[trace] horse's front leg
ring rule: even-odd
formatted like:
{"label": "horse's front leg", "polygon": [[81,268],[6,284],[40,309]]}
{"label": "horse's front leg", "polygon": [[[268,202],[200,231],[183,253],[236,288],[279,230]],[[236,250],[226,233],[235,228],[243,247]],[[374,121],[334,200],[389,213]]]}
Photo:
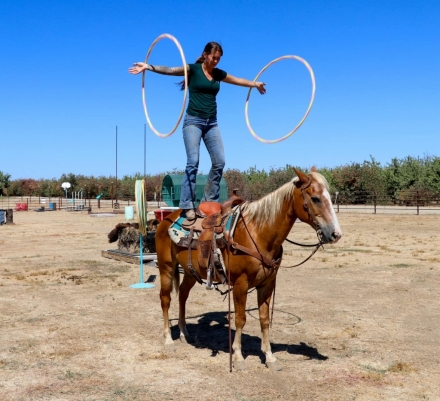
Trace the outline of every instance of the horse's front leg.
{"label": "horse's front leg", "polygon": [[189,295],[190,291],[196,283],[196,280],[194,276],[186,272],[185,271],[184,277],[180,286],[179,293],[179,322],[180,336],[180,340],[185,343],[190,342],[190,337],[187,331],[186,324],[186,302]]}
{"label": "horse's front leg", "polygon": [[267,367],[272,370],[281,370],[282,368],[274,355],[272,354],[269,337],[270,317],[270,307],[269,309],[271,297],[275,286],[275,279],[268,283],[262,287],[257,289],[259,313],[262,336],[261,350],[265,355],[265,362]]}
{"label": "horse's front leg", "polygon": [[236,370],[242,370],[246,369],[245,362],[242,353],[242,349],[241,340],[243,329],[246,323],[246,306],[248,286],[247,278],[243,274],[235,283],[233,289],[233,293],[235,312],[235,322],[236,330],[233,345],[232,347],[234,351],[233,358],[233,365]]}
{"label": "horse's front leg", "polygon": [[171,347],[174,345],[171,334],[169,319],[169,311],[171,300],[171,293],[173,286],[173,281],[176,269],[178,274],[177,266],[173,268],[173,262],[165,262],[159,264],[161,284],[160,297],[163,314],[164,330],[164,336],[165,340],[164,345],[166,347]]}

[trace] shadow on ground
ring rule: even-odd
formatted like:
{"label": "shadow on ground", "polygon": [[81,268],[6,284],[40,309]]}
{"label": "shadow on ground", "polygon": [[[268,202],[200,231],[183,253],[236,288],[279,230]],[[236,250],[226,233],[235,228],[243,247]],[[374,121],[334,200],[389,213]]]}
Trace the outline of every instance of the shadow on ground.
{"label": "shadow on ground", "polygon": [[[228,312],[209,312],[197,316],[187,317],[187,328],[188,332],[191,337],[191,344],[197,348],[211,350],[213,357],[220,352],[229,353]],[[298,344],[291,344],[275,343],[271,343],[273,353],[285,351],[294,355],[302,355],[310,359],[321,360],[327,360],[328,357],[319,353],[317,349],[302,342]],[[244,358],[250,355],[259,357],[264,363],[264,356],[261,351],[261,338],[244,333],[242,334],[242,350]],[[180,332],[176,321],[173,318],[171,332],[173,340],[179,339]],[[234,338],[235,330],[232,330],[232,342]],[[196,324],[191,322],[192,319],[198,319]],[[257,310],[256,308],[246,312]]]}

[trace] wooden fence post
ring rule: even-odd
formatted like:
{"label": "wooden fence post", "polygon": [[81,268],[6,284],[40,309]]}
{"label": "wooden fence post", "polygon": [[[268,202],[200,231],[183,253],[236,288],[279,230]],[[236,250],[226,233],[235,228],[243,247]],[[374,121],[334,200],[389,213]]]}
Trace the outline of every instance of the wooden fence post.
{"label": "wooden fence post", "polygon": [[416,195],[416,199],[417,211],[417,215],[419,215],[419,192],[417,189]]}
{"label": "wooden fence post", "polygon": [[6,209],[6,224],[13,224],[13,209]]}

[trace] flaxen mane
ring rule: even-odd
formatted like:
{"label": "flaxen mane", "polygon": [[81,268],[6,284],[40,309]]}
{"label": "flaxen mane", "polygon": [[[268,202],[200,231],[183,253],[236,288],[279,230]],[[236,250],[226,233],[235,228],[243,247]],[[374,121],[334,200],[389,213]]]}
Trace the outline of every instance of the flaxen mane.
{"label": "flaxen mane", "polygon": [[[294,185],[298,178],[299,177],[294,177],[293,179],[276,190],[256,201],[252,202],[246,202],[242,207],[242,213],[244,218],[259,227],[265,224],[272,225],[284,202],[289,201],[293,194]],[[316,172],[311,172],[310,175],[328,191],[329,187],[328,183],[324,176]]]}

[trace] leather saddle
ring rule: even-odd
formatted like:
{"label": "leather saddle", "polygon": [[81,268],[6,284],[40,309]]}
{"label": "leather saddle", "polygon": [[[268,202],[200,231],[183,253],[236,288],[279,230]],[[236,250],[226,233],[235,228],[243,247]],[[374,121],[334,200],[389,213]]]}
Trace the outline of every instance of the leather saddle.
{"label": "leather saddle", "polygon": [[[192,266],[192,249],[197,249],[197,254],[198,264],[201,269],[207,269],[207,288],[212,289],[212,279],[219,279],[223,284],[226,280],[226,276],[223,268],[223,264],[220,249],[226,248],[226,242],[223,235],[228,218],[231,214],[234,207],[243,203],[244,199],[234,195],[221,204],[217,202],[204,202],[199,205],[196,210],[196,220],[186,220],[182,223],[182,227],[190,232],[189,236],[181,239],[177,245],[188,248],[188,267],[195,276],[199,283],[203,282]],[[194,239],[194,232],[198,232],[198,239]]]}

